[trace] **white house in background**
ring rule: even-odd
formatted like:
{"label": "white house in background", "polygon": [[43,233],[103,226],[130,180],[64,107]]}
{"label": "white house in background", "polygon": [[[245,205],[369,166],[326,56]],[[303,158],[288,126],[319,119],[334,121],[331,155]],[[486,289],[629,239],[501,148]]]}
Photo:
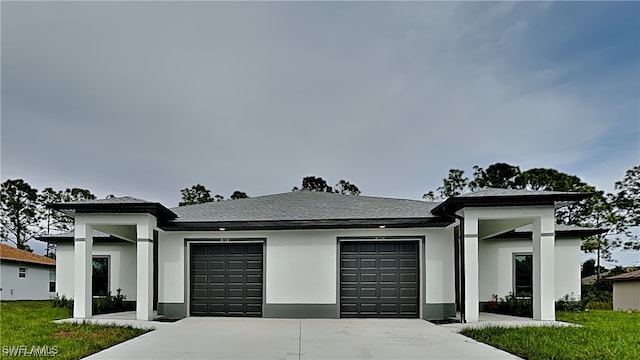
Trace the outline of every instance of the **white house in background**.
{"label": "white house in background", "polygon": [[[56,204],[51,206],[75,217],[75,233],[40,238],[57,243],[58,293],[75,299],[74,318],[91,317],[90,298],[100,292],[122,290],[127,299],[135,302],[138,320],[153,319],[153,309],[170,319],[191,316],[244,316],[300,318],[316,317],[325,318],[370,317],[438,319],[455,316],[457,309],[468,323],[478,321],[479,313],[492,294],[504,296],[511,292],[533,300],[535,319],[554,320],[554,302],[566,294],[580,295],[580,240],[600,230],[555,225],[555,208],[584,199],[589,194],[495,189],[490,189],[450,198],[441,203],[303,191],[179,207],[169,209],[158,203],[128,197]],[[96,260],[101,271],[95,274]]]}
{"label": "white house in background", "polygon": [[608,280],[613,282],[613,310],[640,310],[640,270],[635,271],[629,272],[606,278]]}
{"label": "white house in background", "polygon": [[46,300],[54,297],[56,293],[56,261],[50,258],[34,254],[30,252],[18,249],[5,244],[0,244],[0,300]]}

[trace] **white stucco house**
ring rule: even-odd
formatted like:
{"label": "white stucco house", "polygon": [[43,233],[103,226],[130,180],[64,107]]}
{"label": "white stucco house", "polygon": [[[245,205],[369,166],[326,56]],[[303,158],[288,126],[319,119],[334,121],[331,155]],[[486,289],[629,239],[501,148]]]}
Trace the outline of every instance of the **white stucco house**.
{"label": "white stucco house", "polygon": [[0,244],[0,300],[46,300],[54,297],[56,293],[56,261],[50,258],[39,255],[4,244]]}
{"label": "white stucco house", "polygon": [[41,238],[57,243],[57,280],[59,294],[75,298],[74,317],[91,317],[91,297],[102,291],[120,289],[135,305],[138,319],[147,320],[153,318],[153,309],[170,319],[191,316],[246,316],[300,318],[380,317],[437,319],[455,316],[458,309],[466,322],[476,322],[483,305],[495,294],[503,296],[510,292],[533,299],[535,319],[554,320],[554,302],[566,294],[580,295],[580,243],[582,238],[600,230],[556,225],[554,209],[586,198],[589,194],[489,189],[434,202],[301,191],[180,207],[169,209],[161,204],[128,197],[56,204],[51,207],[75,216],[75,233]]}

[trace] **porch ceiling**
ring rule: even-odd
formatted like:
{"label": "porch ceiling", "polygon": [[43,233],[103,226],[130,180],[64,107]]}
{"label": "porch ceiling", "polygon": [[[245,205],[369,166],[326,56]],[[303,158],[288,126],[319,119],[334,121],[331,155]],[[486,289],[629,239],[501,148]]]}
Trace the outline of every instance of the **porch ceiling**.
{"label": "porch ceiling", "polygon": [[505,233],[513,230],[519,227],[527,225],[532,223],[532,219],[521,218],[519,219],[499,219],[479,220],[478,225],[478,235],[479,239],[485,239]]}
{"label": "porch ceiling", "polygon": [[137,236],[136,225],[93,225],[93,228],[99,231],[116,236],[116,237],[132,242],[137,242]]}

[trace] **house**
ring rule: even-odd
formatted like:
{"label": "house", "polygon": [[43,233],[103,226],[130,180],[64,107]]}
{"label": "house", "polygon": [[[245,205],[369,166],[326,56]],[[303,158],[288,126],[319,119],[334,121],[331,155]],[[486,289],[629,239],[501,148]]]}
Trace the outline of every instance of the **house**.
{"label": "house", "polygon": [[629,272],[606,278],[613,282],[613,310],[626,310],[630,309],[635,310],[640,310],[640,270]]}
{"label": "house", "polygon": [[[296,318],[332,318],[365,317],[441,319],[456,315],[457,309],[466,322],[477,322],[482,306],[495,294],[503,296],[511,292],[520,297],[532,298],[534,319],[554,320],[554,302],[566,294],[580,294],[580,238],[601,232],[597,229],[562,227],[555,224],[555,209],[585,199],[590,194],[497,189],[488,189],[435,202],[302,191],[186,206],[169,209],[159,203],[127,197],[55,204],[50,206],[75,217],[75,233],[40,238],[57,243],[58,293],[75,299],[74,318],[91,317],[91,296],[120,288],[128,300],[135,301],[137,319],[151,320],[154,310],[168,318],[182,318],[188,316],[246,316]],[[102,271],[96,278],[96,260]]]}
{"label": "house", "polygon": [[21,250],[5,244],[0,244],[0,300],[45,300],[54,297],[56,293],[56,261],[50,258],[34,254],[25,250]]}

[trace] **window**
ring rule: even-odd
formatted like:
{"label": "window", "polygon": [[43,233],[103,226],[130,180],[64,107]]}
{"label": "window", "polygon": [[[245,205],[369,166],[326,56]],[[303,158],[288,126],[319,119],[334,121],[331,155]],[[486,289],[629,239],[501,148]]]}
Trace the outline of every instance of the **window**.
{"label": "window", "polygon": [[56,274],[54,270],[50,270],[49,275],[49,292],[53,292],[52,293],[56,291]]}
{"label": "window", "polygon": [[531,254],[514,254],[514,296],[522,298],[531,298],[533,293],[532,282],[533,269],[532,256]]}
{"label": "window", "polygon": [[104,296],[108,294],[109,290],[109,256],[94,256],[92,261],[93,265],[92,282],[92,296]]}
{"label": "window", "polygon": [[21,278],[26,278],[27,274],[27,268],[20,267],[18,270],[18,277]]}

